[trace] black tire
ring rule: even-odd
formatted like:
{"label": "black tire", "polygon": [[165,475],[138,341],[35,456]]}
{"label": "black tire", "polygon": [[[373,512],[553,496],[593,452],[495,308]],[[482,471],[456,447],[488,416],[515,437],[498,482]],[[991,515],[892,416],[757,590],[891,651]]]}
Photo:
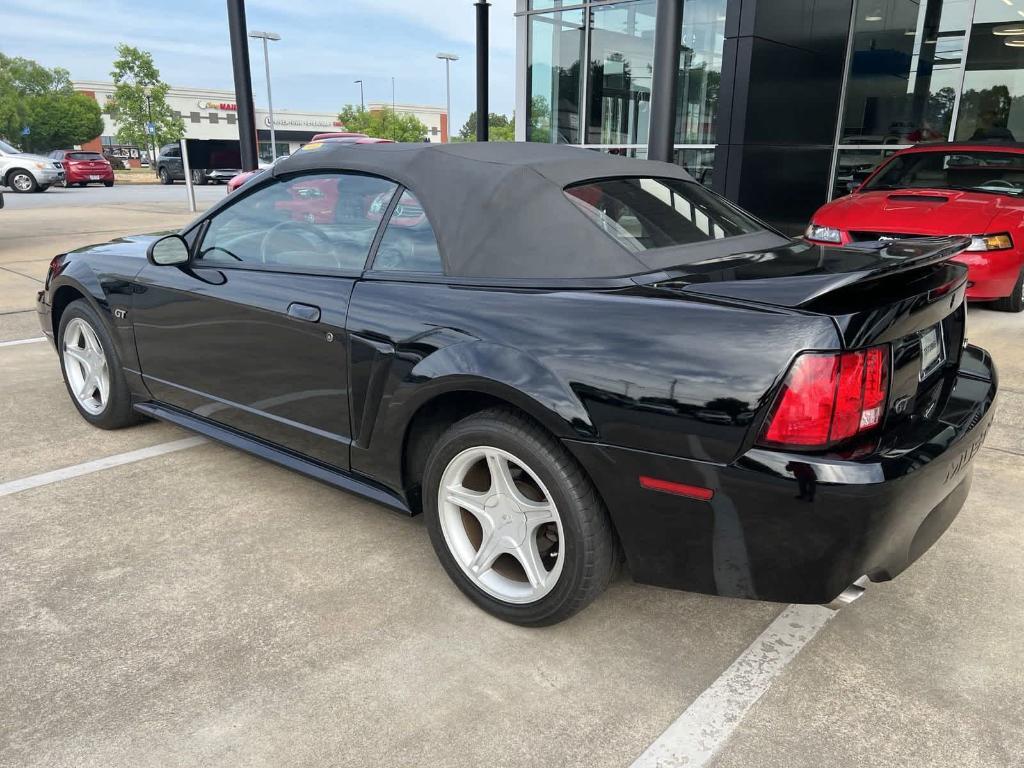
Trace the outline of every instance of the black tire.
{"label": "black tire", "polygon": [[39,184],[31,173],[24,169],[16,168],[8,173],[6,180],[6,184],[17,193],[33,193],[38,190]]}
{"label": "black tire", "polygon": [[205,185],[209,182],[205,174],[202,170],[192,170],[192,181],[194,185]]}
{"label": "black tire", "polygon": [[173,184],[173,179],[165,167],[161,166],[158,170],[158,176],[161,184],[168,185]]}
{"label": "black tire", "polygon": [[993,308],[1000,311],[1019,313],[1024,311],[1024,270],[1023,268],[1010,295],[993,302]]}
{"label": "black tire", "polygon": [[[83,298],[70,303],[62,314],[57,337],[57,346],[62,375],[71,401],[85,420],[101,429],[118,429],[138,423],[142,420],[142,416],[133,410],[130,392],[122,368],[118,351],[106,327],[90,304]],[[109,396],[102,411],[97,414],[90,413],[81,406],[71,387],[63,353],[65,332],[70,322],[76,318],[84,320],[95,333],[103,348],[110,380]]]}
{"label": "black tire", "polygon": [[50,187],[52,185],[48,184],[43,184],[45,185],[38,185],[36,192],[43,192],[47,191]]}
{"label": "black tire", "polygon": [[114,181],[104,181],[103,183],[105,187],[109,188],[114,186]]}
{"label": "black tire", "polygon": [[[454,424],[437,439],[426,461],[423,480],[423,506],[431,542],[442,565],[455,584],[478,606],[502,620],[525,626],[546,626],[565,620],[585,607],[604,591],[614,573],[618,558],[616,542],[608,514],[595,488],[578,463],[553,437],[529,419],[512,409],[494,408],[470,416]],[[549,592],[535,602],[522,604],[503,601],[485,592],[468,577],[447,544],[439,515],[438,492],[442,477],[451,460],[464,451],[477,446],[490,446],[507,452],[519,459],[528,459],[528,465],[546,486],[561,519],[564,541],[558,541],[564,560],[558,580]]]}

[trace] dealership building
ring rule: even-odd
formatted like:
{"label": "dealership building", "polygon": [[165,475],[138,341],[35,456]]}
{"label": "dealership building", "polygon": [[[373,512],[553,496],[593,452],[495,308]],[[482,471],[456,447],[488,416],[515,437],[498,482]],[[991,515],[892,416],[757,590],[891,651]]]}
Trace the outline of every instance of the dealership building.
{"label": "dealership building", "polygon": [[[171,87],[166,100],[170,108],[185,120],[185,139],[238,139],[237,110],[234,91],[176,87]],[[275,142],[278,155],[290,154],[318,133],[345,130],[336,113],[312,112],[274,109]],[[121,147],[116,140],[117,127],[110,116],[103,113],[104,130],[101,136],[85,144],[81,148],[115,155],[135,165],[146,147]],[[397,114],[413,114],[428,128],[426,138],[435,143],[447,138],[447,116],[443,108],[419,105],[395,104]],[[256,108],[255,114],[260,159],[269,162],[271,158],[270,115],[266,109]],[[75,89],[91,96],[104,108],[108,99],[114,94],[115,85],[110,82],[80,80],[73,83]],[[367,108],[371,111],[392,105],[383,103],[369,103]]]}
{"label": "dealership building", "polygon": [[[675,115],[674,158],[702,182],[773,223],[793,232],[801,229],[818,206],[847,189],[893,150],[926,141],[1024,138],[1024,0],[678,0],[682,13]],[[517,116],[517,139],[569,143],[639,157],[646,157],[656,50],[663,37],[657,25],[659,0],[517,0]]]}

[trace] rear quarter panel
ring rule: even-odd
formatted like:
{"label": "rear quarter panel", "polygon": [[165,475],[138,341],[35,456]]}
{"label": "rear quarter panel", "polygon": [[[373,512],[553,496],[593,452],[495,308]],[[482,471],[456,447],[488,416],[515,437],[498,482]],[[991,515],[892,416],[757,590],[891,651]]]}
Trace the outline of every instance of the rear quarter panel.
{"label": "rear quarter panel", "polygon": [[835,348],[839,339],[830,319],[801,313],[763,310],[726,302],[676,297],[643,288],[607,291],[482,288],[368,279],[355,285],[348,323],[355,355],[369,360],[359,348],[372,347],[369,373],[353,366],[354,419],[368,407],[376,409],[371,434],[358,435],[352,454],[352,467],[399,489],[401,435],[418,409],[441,393],[464,390],[489,393],[517,404],[559,437],[599,442],[713,462],[729,462],[741,452],[765,408],[768,395],[799,350]]}

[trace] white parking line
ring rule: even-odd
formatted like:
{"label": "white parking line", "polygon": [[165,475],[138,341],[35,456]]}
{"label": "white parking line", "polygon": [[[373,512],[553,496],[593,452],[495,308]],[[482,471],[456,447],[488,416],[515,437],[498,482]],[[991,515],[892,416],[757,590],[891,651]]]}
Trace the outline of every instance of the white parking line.
{"label": "white parking line", "polygon": [[44,336],[0,342],[0,347],[5,347],[46,341],[46,337]]}
{"label": "white parking line", "polygon": [[206,442],[204,437],[190,437],[103,458],[0,484],[0,497],[11,495],[19,492],[107,469],[190,448]]}
{"label": "white parking line", "polygon": [[833,616],[835,611],[822,605],[793,605],[787,607],[710,687],[706,689],[658,739],[632,764],[632,768],[700,768],[707,765],[718,751],[728,740],[747,712],[768,689],[772,681]]}

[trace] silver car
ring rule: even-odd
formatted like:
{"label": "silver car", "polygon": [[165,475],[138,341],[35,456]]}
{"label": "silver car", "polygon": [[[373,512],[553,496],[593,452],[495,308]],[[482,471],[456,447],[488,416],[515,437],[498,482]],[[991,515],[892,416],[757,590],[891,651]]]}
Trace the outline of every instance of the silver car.
{"label": "silver car", "polygon": [[19,193],[38,192],[44,191],[55,183],[63,181],[65,173],[61,163],[42,156],[23,152],[0,139],[0,184],[7,186]]}

